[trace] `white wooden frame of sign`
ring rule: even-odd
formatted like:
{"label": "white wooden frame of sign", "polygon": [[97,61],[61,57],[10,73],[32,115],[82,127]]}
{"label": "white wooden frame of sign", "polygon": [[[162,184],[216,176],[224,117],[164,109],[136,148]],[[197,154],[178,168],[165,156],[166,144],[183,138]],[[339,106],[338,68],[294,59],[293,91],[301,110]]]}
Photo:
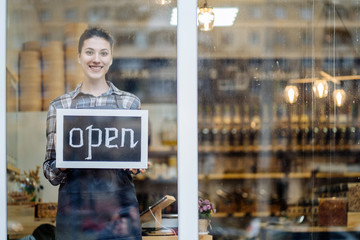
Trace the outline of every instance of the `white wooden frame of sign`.
{"label": "white wooden frame of sign", "polygon": [[[59,168],[106,168],[116,168],[137,169],[142,168],[146,169],[148,160],[148,110],[128,110],[92,109],[57,109],[57,114],[56,123],[57,127],[56,142],[56,166]],[[140,147],[141,151],[140,156],[140,162],[127,161],[123,159],[119,159],[119,161],[98,161],[94,160],[82,161],[65,161],[63,154],[63,144],[64,133],[63,135],[64,117],[68,116],[76,116],[103,117],[107,116],[116,117],[140,117],[141,121],[141,126]],[[119,138],[121,138],[121,134],[120,132]]]}

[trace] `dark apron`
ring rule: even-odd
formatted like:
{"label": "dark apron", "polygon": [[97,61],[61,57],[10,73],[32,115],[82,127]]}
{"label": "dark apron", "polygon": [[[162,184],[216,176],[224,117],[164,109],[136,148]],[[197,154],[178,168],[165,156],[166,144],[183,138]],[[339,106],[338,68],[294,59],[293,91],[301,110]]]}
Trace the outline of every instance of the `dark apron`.
{"label": "dark apron", "polygon": [[[59,240],[93,240],[107,239],[130,240],[141,240],[141,228],[139,214],[138,203],[132,177],[129,172],[121,169],[68,169],[69,172],[64,183],[60,185],[59,191],[58,208],[56,222],[56,239]],[[77,101],[73,100],[70,108],[86,108],[81,106],[77,105]],[[101,107],[95,107],[104,109],[119,108],[119,106],[103,106]]]}

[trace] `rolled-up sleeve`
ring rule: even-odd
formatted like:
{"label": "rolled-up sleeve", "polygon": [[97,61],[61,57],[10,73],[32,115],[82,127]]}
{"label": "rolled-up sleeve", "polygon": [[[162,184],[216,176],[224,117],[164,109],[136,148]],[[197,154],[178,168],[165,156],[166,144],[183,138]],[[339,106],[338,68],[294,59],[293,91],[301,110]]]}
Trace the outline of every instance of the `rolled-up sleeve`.
{"label": "rolled-up sleeve", "polygon": [[52,185],[58,185],[64,181],[66,177],[67,173],[67,171],[61,171],[60,169],[56,168],[56,157],[54,137],[56,132],[56,109],[54,105],[50,103],[49,110],[47,116],[46,136],[47,138],[46,151],[45,160],[43,164],[43,169],[45,177],[49,180]]}

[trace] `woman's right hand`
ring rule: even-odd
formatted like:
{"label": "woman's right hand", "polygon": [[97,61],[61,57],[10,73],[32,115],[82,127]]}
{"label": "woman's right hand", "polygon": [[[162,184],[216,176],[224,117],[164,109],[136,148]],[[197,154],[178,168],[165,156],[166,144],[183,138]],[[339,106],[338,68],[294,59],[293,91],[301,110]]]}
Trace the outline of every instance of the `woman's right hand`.
{"label": "woman's right hand", "polygon": [[[54,141],[55,151],[56,149],[56,133],[54,133]],[[58,168],[62,171],[65,171],[67,169],[65,168]]]}

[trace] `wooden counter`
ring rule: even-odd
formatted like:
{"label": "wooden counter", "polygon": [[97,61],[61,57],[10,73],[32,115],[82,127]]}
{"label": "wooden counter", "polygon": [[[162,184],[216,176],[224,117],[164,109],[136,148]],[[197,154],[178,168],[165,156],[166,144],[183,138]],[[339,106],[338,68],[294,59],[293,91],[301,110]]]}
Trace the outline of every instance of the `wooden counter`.
{"label": "wooden counter", "polygon": [[[143,235],[142,240],[178,240],[178,236],[144,236]],[[212,235],[199,235],[199,240],[211,240],[213,239]]]}
{"label": "wooden counter", "polygon": [[8,205],[7,208],[7,216],[8,216],[7,220],[15,222],[21,224],[23,229],[22,231],[9,231],[8,229],[8,238],[11,239],[18,239],[26,236],[32,234],[35,229],[42,224],[50,224],[55,225],[55,219],[35,219],[35,209],[34,204],[25,204],[23,205]]}
{"label": "wooden counter", "polygon": [[321,227],[301,225],[299,226],[267,226],[262,228],[261,233],[261,239],[274,240],[301,239],[360,239],[360,230],[356,227]]}

